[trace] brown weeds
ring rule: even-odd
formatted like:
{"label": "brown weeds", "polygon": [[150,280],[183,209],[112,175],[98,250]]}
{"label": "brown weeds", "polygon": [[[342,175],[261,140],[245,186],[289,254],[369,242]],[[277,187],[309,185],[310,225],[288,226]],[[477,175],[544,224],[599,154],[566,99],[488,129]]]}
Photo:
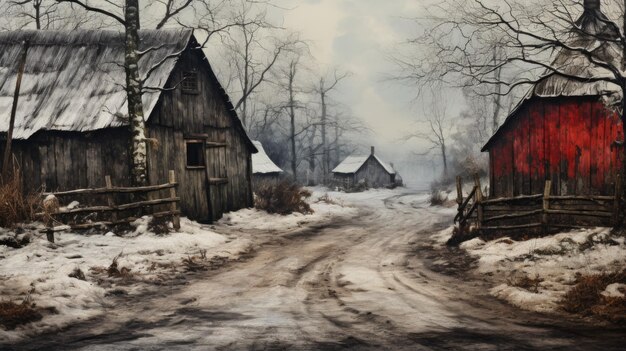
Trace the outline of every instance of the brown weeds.
{"label": "brown weeds", "polygon": [[4,301],[0,302],[0,325],[4,327],[7,330],[12,330],[21,325],[41,320],[43,317],[41,313],[35,308],[35,305],[26,300],[19,304],[17,304],[11,301]]}
{"label": "brown weeds", "polygon": [[285,180],[277,183],[271,183],[261,184],[257,187],[256,192],[255,207],[266,211],[272,213],[283,215],[287,215],[296,212],[304,214],[314,213],[310,206],[305,200],[311,196],[311,192],[303,188],[299,185],[289,181]]}
{"label": "brown weeds", "polygon": [[15,168],[13,172],[13,176],[5,181],[0,182],[0,227],[12,227],[19,223],[29,222],[33,220],[36,213],[40,206],[41,193],[31,192],[25,195],[21,179],[21,175],[19,169]]}
{"label": "brown weeds", "polygon": [[610,284],[619,283],[626,284],[626,270],[620,272],[599,274],[584,276],[580,277],[574,287],[568,291],[561,302],[561,305],[564,310],[571,313],[575,313],[587,316],[597,316],[609,320],[622,323],[626,322],[626,298],[622,297],[606,297],[601,294]]}

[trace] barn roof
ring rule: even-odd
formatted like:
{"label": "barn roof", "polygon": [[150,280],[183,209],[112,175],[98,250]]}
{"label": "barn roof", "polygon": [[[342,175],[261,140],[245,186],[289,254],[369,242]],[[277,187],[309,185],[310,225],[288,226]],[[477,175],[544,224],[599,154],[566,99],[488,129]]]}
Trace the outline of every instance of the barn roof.
{"label": "barn roof", "polygon": [[[85,132],[128,125],[123,116],[127,114],[127,101],[124,87],[126,78],[123,65],[125,49],[123,32],[102,30],[44,31],[21,30],[17,31],[0,32],[0,132],[7,132],[17,75],[20,54],[25,42],[29,43],[24,75],[22,81],[13,134],[14,139],[27,139],[38,131],[45,130]],[[141,55],[139,62],[140,75],[144,78],[153,67],[144,84],[145,90],[143,95],[144,115],[149,118],[178,60],[179,55],[193,39],[193,31],[188,29],[169,30],[139,30]],[[244,130],[229,98],[208,65],[210,75],[216,82],[227,108],[237,127],[243,134],[252,152],[256,151]]]}
{"label": "barn roof", "polygon": [[284,171],[276,165],[269,157],[266,153],[262,145],[259,141],[252,141],[252,142],[258,151],[258,153],[252,155],[252,170],[254,174],[282,173]]}
{"label": "barn roof", "polygon": [[349,156],[334,169],[331,171],[334,173],[350,174],[358,172],[361,167],[365,164],[370,157],[372,157],[390,174],[396,174],[395,170],[389,165],[383,161],[376,155],[369,155],[367,156]]}
{"label": "barn roof", "polygon": [[[501,132],[515,117],[517,113],[528,100],[537,97],[542,98],[561,97],[603,96],[619,91],[619,86],[606,81],[585,82],[569,77],[584,78],[594,78],[611,77],[611,73],[607,70],[591,63],[583,52],[563,49],[556,56],[551,66],[564,74],[559,74],[551,70],[547,70],[539,81],[530,88],[528,92],[514,108],[501,126],[480,151],[485,151],[497,139]],[[602,12],[598,3],[592,6],[586,7],[582,15],[576,22],[576,27],[570,31],[568,45],[573,48],[583,48],[587,51],[593,52],[595,59],[610,63],[615,67],[621,67],[622,52],[618,44],[609,40],[600,40],[595,38],[604,38],[608,39],[618,35],[619,30],[613,26],[611,22]]]}

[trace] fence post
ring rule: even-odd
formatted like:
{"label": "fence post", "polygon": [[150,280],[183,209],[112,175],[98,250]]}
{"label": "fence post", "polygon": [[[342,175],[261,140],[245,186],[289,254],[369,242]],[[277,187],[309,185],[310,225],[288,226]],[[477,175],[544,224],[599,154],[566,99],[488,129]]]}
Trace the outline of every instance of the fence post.
{"label": "fence post", "polygon": [[475,196],[475,200],[477,205],[477,213],[478,221],[477,225],[478,229],[480,229],[484,218],[482,200],[483,202],[483,196],[479,175],[475,173],[474,177],[476,190]]}
{"label": "fence post", "polygon": [[[107,193],[107,205],[112,208],[116,207],[115,206],[115,203],[113,197],[113,193]],[[110,175],[106,175],[105,178],[105,184],[107,189],[109,190],[113,189],[112,182]],[[111,220],[113,223],[117,222],[118,217],[117,216],[117,212],[112,210],[111,215]]]}
{"label": "fence post", "polygon": [[[180,228],[180,216],[177,212],[177,204],[176,202],[172,202],[170,206],[170,210],[172,213],[172,220],[174,228],[174,229],[179,230]],[[170,195],[172,199],[176,198],[176,188],[174,184],[176,183],[176,179],[174,170],[169,170],[169,182],[172,186],[169,191]]]}
{"label": "fence post", "polygon": [[622,194],[622,182],[621,175],[617,173],[615,184],[615,194],[613,208],[613,215],[614,225],[619,225],[620,217],[619,219],[620,213],[620,206]]}
{"label": "fence post", "polygon": [[459,207],[462,205],[463,201],[462,182],[462,178],[461,176],[457,176],[456,179],[457,197],[456,201]]}
{"label": "fence post", "polygon": [[543,203],[542,210],[543,208],[542,217],[542,228],[544,235],[547,234],[548,227],[549,221],[548,215],[549,205],[549,199],[551,191],[551,180],[546,180],[544,188],[543,199]]}

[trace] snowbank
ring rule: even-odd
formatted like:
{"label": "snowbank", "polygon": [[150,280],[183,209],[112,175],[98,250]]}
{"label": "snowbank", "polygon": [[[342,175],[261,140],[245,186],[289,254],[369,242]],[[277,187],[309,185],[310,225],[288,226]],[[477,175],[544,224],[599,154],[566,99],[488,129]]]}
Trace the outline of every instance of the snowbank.
{"label": "snowbank", "polygon": [[[486,242],[480,239],[474,239],[461,244],[461,248],[478,258],[478,273],[491,277],[498,285],[491,290],[491,294],[521,308],[534,311],[547,312],[556,310],[562,297],[575,283],[578,276],[612,272],[617,268],[626,266],[626,246],[623,237],[613,236],[608,228],[594,228],[596,229],[577,230],[552,236],[524,241],[516,241],[506,238]],[[612,295],[620,294],[620,286],[608,286],[606,293]]]}
{"label": "snowbank", "polygon": [[256,209],[246,209],[226,214],[218,223],[222,225],[233,226],[244,229],[253,229],[267,231],[286,231],[295,229],[307,225],[320,223],[344,216],[350,216],[357,213],[357,209],[347,204],[343,201],[336,197],[337,193],[328,193],[325,188],[312,188],[312,196],[308,200],[314,212],[306,215],[298,213],[294,213],[290,215],[269,214],[264,211]]}
{"label": "snowbank", "polygon": [[[134,223],[135,231],[123,237],[110,233],[103,235],[87,235],[68,232],[55,233],[55,244],[47,242],[45,236],[34,231],[29,245],[16,249],[0,245],[0,293],[3,299],[18,303],[28,298],[40,307],[54,308],[57,313],[47,315],[40,321],[9,331],[0,330],[0,340],[15,340],[34,331],[38,333],[52,330],[96,316],[104,312],[111,302],[108,296],[115,293],[136,294],[146,285],[131,284],[123,279],[110,279],[104,270],[111,265],[113,258],[119,255],[118,265],[130,270],[132,281],[158,284],[160,280],[168,279],[165,270],[170,273],[185,269],[181,263],[183,258],[204,253],[209,257],[234,257],[248,250],[251,244],[248,240],[231,238],[214,232],[200,224],[181,218],[181,231],[163,235],[157,235],[147,230],[149,218],[143,218]],[[86,280],[68,277],[77,267],[84,272]]]}

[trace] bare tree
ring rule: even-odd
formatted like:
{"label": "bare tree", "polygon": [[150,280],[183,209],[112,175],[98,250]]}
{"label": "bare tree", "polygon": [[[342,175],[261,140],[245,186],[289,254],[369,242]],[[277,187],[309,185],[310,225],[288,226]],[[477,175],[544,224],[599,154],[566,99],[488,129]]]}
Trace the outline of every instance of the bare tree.
{"label": "bare tree", "polygon": [[319,122],[321,129],[322,147],[323,151],[322,162],[322,167],[324,180],[325,182],[330,171],[330,150],[328,141],[327,128],[329,124],[328,121],[328,116],[329,94],[334,90],[335,90],[340,82],[349,76],[347,72],[341,73],[336,68],[329,79],[326,74],[319,78],[318,84],[314,87],[314,91],[318,94],[320,107],[320,117]]}
{"label": "bare tree", "polygon": [[424,112],[425,116],[423,120],[418,121],[418,127],[416,131],[406,136],[404,140],[409,140],[415,138],[425,141],[429,144],[429,149],[425,152],[420,154],[425,155],[434,152],[439,152],[443,168],[443,174],[444,178],[448,178],[448,147],[447,143],[450,132],[452,128],[452,124],[447,111],[447,102],[437,101],[433,98]]}
{"label": "bare tree", "polygon": [[141,54],[139,50],[139,37],[138,32],[140,27],[139,6],[139,0],[125,0],[123,8],[117,7],[123,9],[123,15],[114,12],[107,9],[91,6],[81,0],[56,0],[61,3],[66,2],[82,6],[85,10],[95,12],[106,16],[113,19],[123,25],[125,29],[125,60],[124,65],[126,76],[126,83],[125,87],[127,96],[128,112],[132,142],[131,141],[132,167],[132,180],[135,185],[146,185],[148,180],[147,173],[147,143],[143,105],[142,98],[144,80],[140,77],[139,70],[139,61]]}
{"label": "bare tree", "polygon": [[39,30],[65,29],[70,30],[81,28],[99,28],[105,25],[105,24],[86,11],[70,6],[64,6],[55,0],[8,0],[4,1],[0,1],[0,18],[4,19],[1,28],[5,30],[33,28]]}
{"label": "bare tree", "polygon": [[278,34],[282,29],[268,22],[266,11],[260,11],[249,2],[243,2],[238,11],[234,14],[232,22],[229,26],[229,35],[225,36],[223,40],[230,69],[237,88],[239,97],[234,104],[244,125],[248,127],[251,114],[249,110],[250,104],[253,94],[269,83],[270,72],[284,54],[293,51],[297,44],[301,42],[296,35],[290,35],[283,39]]}

